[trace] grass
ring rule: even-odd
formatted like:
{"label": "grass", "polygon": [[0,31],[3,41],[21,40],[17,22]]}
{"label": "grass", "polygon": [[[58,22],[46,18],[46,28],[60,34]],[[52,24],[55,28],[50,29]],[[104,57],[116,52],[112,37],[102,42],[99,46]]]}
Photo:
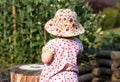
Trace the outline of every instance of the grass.
{"label": "grass", "polygon": [[104,33],[112,32],[113,33],[120,34],[120,26],[119,28],[115,28],[104,31]]}

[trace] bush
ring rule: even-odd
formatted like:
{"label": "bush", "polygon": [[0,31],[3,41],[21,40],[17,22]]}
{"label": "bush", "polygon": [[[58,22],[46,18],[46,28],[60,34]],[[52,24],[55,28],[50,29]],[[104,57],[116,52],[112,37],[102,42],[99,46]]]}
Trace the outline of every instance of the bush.
{"label": "bush", "polygon": [[79,36],[79,37],[82,42],[84,46],[84,51],[82,56],[80,60],[79,58],[79,62],[85,62],[87,61],[88,63],[89,59],[93,58],[92,59],[96,58],[95,57],[95,54],[91,54],[90,55],[89,50],[93,49],[97,49],[98,45],[97,41],[96,43],[96,38],[99,36],[101,36],[102,32],[101,28],[98,27],[98,23],[102,17],[102,16],[98,14],[98,15],[93,14],[92,12],[92,8],[86,4],[85,5],[77,3],[80,4],[75,7],[77,8],[75,8],[78,15],[79,16],[79,20],[82,24],[85,29],[85,33],[84,34]]}
{"label": "bush", "polygon": [[[97,20],[98,20],[94,14],[92,14],[92,9],[87,5],[89,4],[83,5],[82,4],[82,0],[75,0],[77,1],[71,0],[16,0],[13,2],[11,2],[7,0],[4,0],[0,2],[0,19],[1,17],[0,24],[0,51],[0,63],[13,65],[17,64],[32,63],[39,63],[41,62],[40,58],[41,54],[41,49],[44,44],[51,38],[54,36],[47,34],[47,39],[45,38],[44,33],[44,28],[43,30],[44,25],[49,19],[53,17],[56,11],[60,8],[68,8],[75,9],[75,10],[78,14],[80,23],[85,27],[85,34],[79,36],[79,40],[80,38],[83,43],[84,47],[84,54],[85,54],[82,61],[87,61],[89,57],[90,56],[94,56],[93,54],[89,55],[88,54],[88,50],[92,48],[93,49],[95,49],[97,46],[95,41],[96,37],[96,35],[99,35],[101,31],[97,26]],[[12,6],[15,6],[16,10],[15,9],[16,13],[14,16],[12,13]],[[13,28],[13,23],[15,23],[16,25],[16,33]],[[14,38],[16,38],[17,39],[13,41]],[[13,22],[13,20],[17,20],[15,21]]]}
{"label": "bush", "polygon": [[[0,41],[0,63],[2,63],[6,65],[8,64],[11,65],[17,64],[32,63],[39,63],[41,62],[40,58],[41,54],[41,49],[45,43],[46,41],[46,40],[44,37],[44,28],[43,30],[44,25],[48,19],[52,18],[57,10],[60,8],[70,8],[74,9],[75,5],[76,7],[76,3],[75,1],[63,0],[13,0],[11,1],[5,0],[1,1],[0,2]],[[12,10],[12,9],[14,5],[16,9],[14,10]],[[12,12],[16,11],[15,12],[17,13],[13,15]],[[15,26],[13,29],[13,23],[17,25]],[[52,36],[46,36],[48,37],[47,40],[48,39]],[[15,31],[15,27],[16,27],[16,33]],[[13,40],[14,38],[14,42]]]}
{"label": "bush", "polygon": [[103,9],[103,10],[101,14],[104,15],[105,15],[105,16],[101,23],[102,29],[105,30],[113,28],[115,25],[115,23],[117,18],[118,12],[119,11],[114,8],[107,8]]}
{"label": "bush", "polygon": [[118,11],[118,13],[115,25],[116,27],[120,27],[120,3],[117,3],[116,8]]}
{"label": "bush", "polygon": [[[40,58],[41,54],[41,49],[45,42],[51,38],[53,37],[51,35],[47,35],[47,39],[45,38],[44,37],[44,28],[43,30],[44,25],[49,19],[53,17],[56,11],[60,8],[69,8],[74,9],[77,3],[78,2],[83,0],[75,0],[77,1],[69,0],[30,0],[12,0],[14,1],[2,0],[4,1],[0,1],[0,19],[1,17],[0,24],[0,63],[12,65],[16,64],[33,63],[39,63],[41,62]],[[15,6],[16,10],[12,10],[13,6]],[[12,12],[16,11],[15,12],[17,13],[13,15]],[[13,28],[13,23],[17,25]],[[16,26],[16,30],[15,28]],[[14,42],[13,40],[14,38]]]}
{"label": "bush", "polygon": [[108,33],[102,37],[100,41],[99,41],[101,45],[101,47],[100,45],[101,50],[111,50],[120,51],[120,34],[118,34],[110,32],[111,33]]}

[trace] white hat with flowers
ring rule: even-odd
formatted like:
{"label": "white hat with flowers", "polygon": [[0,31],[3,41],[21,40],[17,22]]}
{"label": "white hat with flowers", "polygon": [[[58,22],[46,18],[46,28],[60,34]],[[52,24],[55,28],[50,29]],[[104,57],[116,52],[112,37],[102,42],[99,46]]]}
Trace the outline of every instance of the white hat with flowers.
{"label": "white hat with flowers", "polygon": [[47,32],[53,35],[63,37],[71,37],[79,35],[84,33],[85,30],[84,29],[80,23],[78,21],[76,12],[73,10],[65,8],[66,9],[59,9],[56,13],[54,17],[55,18],[50,19],[45,25],[45,27],[44,27]]}

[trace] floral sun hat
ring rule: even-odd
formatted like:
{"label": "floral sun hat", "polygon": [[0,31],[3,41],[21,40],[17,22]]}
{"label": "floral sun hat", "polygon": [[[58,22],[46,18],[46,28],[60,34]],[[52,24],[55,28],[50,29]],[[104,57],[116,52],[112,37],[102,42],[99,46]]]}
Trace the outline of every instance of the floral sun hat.
{"label": "floral sun hat", "polygon": [[50,19],[45,25],[45,27],[44,27],[47,32],[53,35],[63,37],[71,37],[79,35],[84,33],[85,30],[84,29],[80,23],[78,22],[77,15],[75,11],[70,9],[59,9],[56,13],[54,17],[55,18]]}

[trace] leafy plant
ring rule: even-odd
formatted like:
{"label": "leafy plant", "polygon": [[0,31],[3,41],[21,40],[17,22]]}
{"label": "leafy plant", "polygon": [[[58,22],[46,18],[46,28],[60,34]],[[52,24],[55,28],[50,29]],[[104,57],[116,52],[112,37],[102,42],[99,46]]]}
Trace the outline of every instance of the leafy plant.
{"label": "leafy plant", "polygon": [[80,60],[79,59],[80,63],[82,60],[82,62],[87,61],[89,61],[89,59],[95,59],[95,54],[91,54],[88,52],[92,49],[97,49],[99,45],[96,41],[97,37],[100,36],[101,36],[102,32],[101,28],[98,27],[98,23],[100,20],[98,19],[102,18],[102,16],[98,14],[96,17],[96,15],[92,13],[92,11],[91,7],[87,4],[83,5],[84,4],[77,3],[80,5],[77,5],[75,9],[78,14],[79,18],[79,20],[85,29],[86,30],[84,34],[79,36],[79,37],[82,42],[84,47],[84,51],[82,56]]}
{"label": "leafy plant", "polygon": [[100,45],[102,51],[103,50],[109,50],[120,51],[120,34],[118,34],[110,32],[111,33],[108,33],[102,37],[100,41],[99,42],[101,43],[101,47]]}
{"label": "leafy plant", "polygon": [[116,27],[120,27],[120,1],[118,4],[117,2],[116,8],[118,11],[118,13],[115,25]]}
{"label": "leafy plant", "polygon": [[[13,1],[7,0],[1,0],[0,3],[0,19],[1,17],[0,24],[1,24],[0,27],[0,63],[12,65],[28,63],[39,63],[41,62],[40,57],[41,53],[41,49],[48,40],[54,36],[52,36],[48,34],[46,34],[47,40],[45,37],[44,32],[44,28],[43,30],[44,25],[49,19],[53,17],[56,11],[60,8],[69,8],[74,9],[77,3],[83,0],[75,0],[77,1],[69,0],[11,0]],[[13,30],[13,26],[14,24],[14,28]],[[14,10],[13,8],[14,6]],[[13,13],[14,11],[14,15]]]}
{"label": "leafy plant", "polygon": [[115,25],[118,14],[118,10],[114,8],[105,8],[102,12],[101,14],[105,15],[105,16],[101,24],[103,30],[105,30],[113,28]]}
{"label": "leafy plant", "polygon": [[[82,4],[83,0],[38,0],[12,0],[12,2],[9,0],[3,0],[1,1],[0,2],[0,19],[1,17],[0,24],[0,51],[0,63],[12,65],[20,64],[33,63],[41,63],[40,57],[41,55],[41,50],[44,45],[49,39],[53,38],[53,36],[47,33],[45,33],[44,29],[44,25],[51,17],[52,19],[54,15],[57,10],[61,8],[69,8],[73,9],[77,12],[79,21],[83,26],[85,29],[86,30],[84,34],[77,37],[81,40],[82,44],[83,42],[84,48],[83,57],[80,58],[82,59],[79,59],[80,62],[85,61],[87,61],[92,58],[93,59],[95,58],[95,54],[89,54],[89,50],[92,49],[97,49],[99,45],[96,41],[96,39],[98,36],[98,35],[102,34],[101,28],[98,28],[98,22],[101,17],[102,16],[98,15],[92,14],[92,9],[87,5],[89,4]],[[13,29],[13,24],[15,25],[14,28],[16,28],[16,32],[14,31],[15,29]],[[14,13],[13,15],[13,6],[15,7],[14,10],[15,15]]]}

